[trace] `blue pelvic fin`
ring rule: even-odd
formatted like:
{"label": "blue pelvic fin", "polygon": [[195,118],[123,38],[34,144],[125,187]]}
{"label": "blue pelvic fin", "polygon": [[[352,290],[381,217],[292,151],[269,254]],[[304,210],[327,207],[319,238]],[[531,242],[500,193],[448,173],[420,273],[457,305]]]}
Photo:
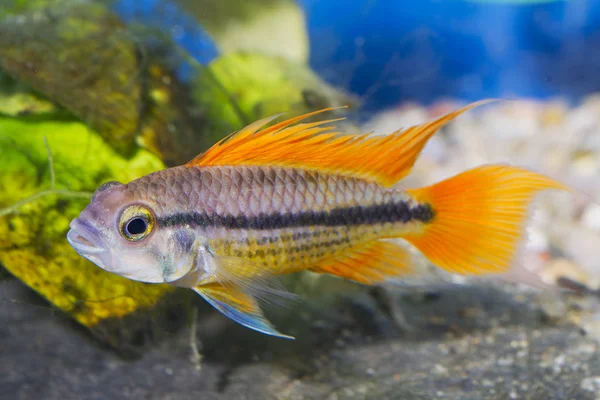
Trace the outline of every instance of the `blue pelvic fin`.
{"label": "blue pelvic fin", "polygon": [[294,339],[294,337],[283,334],[277,331],[273,325],[266,319],[255,298],[245,293],[235,286],[223,286],[217,283],[198,286],[193,289],[215,308],[229,318],[238,323],[246,327],[268,335],[288,339]]}

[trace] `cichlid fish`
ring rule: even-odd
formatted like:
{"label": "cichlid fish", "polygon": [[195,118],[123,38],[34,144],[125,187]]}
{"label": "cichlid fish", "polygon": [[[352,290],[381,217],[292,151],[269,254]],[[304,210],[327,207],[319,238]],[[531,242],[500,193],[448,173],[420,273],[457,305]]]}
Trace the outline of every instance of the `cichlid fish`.
{"label": "cichlid fish", "polygon": [[373,284],[414,273],[406,247],[386,239],[399,238],[412,244],[435,265],[451,273],[480,275],[508,271],[519,245],[530,202],[538,192],[547,189],[566,189],[560,183],[539,174],[520,168],[501,165],[480,166],[428,187],[404,190],[391,187],[408,174],[428,139],[443,125],[479,102],[445,115],[436,120],[385,136],[362,134],[340,134],[325,124],[336,120],[300,123],[303,119],[326,110],[314,112],[265,127],[274,117],[260,120],[227,137],[185,165],[159,171],[125,184],[109,181],[98,188],[89,204],[71,224],[67,239],[77,252],[104,270],[138,281],[169,284],[193,289],[223,314],[245,326],[267,334],[283,337],[264,316],[257,301],[260,296],[270,297],[269,282],[272,277],[304,270],[330,274],[366,284]]}

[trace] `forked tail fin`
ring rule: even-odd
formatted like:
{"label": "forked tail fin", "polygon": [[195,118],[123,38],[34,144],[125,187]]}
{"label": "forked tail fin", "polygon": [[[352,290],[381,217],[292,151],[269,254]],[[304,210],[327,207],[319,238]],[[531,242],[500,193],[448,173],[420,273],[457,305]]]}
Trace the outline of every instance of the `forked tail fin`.
{"label": "forked tail fin", "polygon": [[431,204],[435,215],[421,232],[403,237],[415,246],[434,264],[452,273],[479,275],[506,272],[512,264],[521,240],[531,201],[541,191],[548,189],[558,189],[567,190],[565,186],[547,177],[525,169],[500,165],[487,165],[470,170],[428,187],[407,191],[419,201]]}

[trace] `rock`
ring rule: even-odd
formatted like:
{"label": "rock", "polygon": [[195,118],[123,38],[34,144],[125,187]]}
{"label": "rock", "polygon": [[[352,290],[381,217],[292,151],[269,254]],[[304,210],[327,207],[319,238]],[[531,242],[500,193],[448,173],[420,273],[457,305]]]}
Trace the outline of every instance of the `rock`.
{"label": "rock", "polygon": [[145,285],[105,272],[78,255],[65,240],[70,221],[75,218],[89,201],[92,193],[101,183],[111,180],[127,181],[162,168],[162,161],[141,148],[127,161],[106,144],[99,135],[81,123],[73,121],[40,121],[35,119],[0,117],[0,152],[3,158],[3,169],[0,175],[0,264],[8,271],[44,296],[56,306],[84,325],[91,327],[108,318],[120,317],[153,305],[171,288],[159,285]]}
{"label": "rock", "polygon": [[216,312],[208,313],[199,319],[198,334],[205,357],[200,372],[190,360],[189,332],[181,331],[162,343],[149,348],[137,359],[126,361],[100,348],[84,333],[73,330],[71,324],[42,305],[18,281],[0,282],[3,303],[0,309],[0,335],[3,345],[0,351],[0,393],[7,398],[34,399],[43,395],[48,400],[73,398],[230,399],[410,399],[432,398],[463,399],[528,398],[555,400],[567,398],[594,399],[598,373],[598,342],[581,335],[576,326],[563,322],[548,324],[541,321],[534,297],[515,289],[469,286],[444,288],[434,297],[424,297],[420,300],[398,297],[399,304],[414,326],[415,332],[404,333],[366,301],[364,310],[355,315],[351,302],[345,301],[332,309],[323,309],[317,300],[305,299],[300,307],[274,317],[274,323],[285,332],[295,331],[297,341],[281,340],[256,333],[233,323]]}
{"label": "rock", "polygon": [[[207,121],[206,134],[212,137],[221,137],[259,119],[285,112],[287,118],[328,107],[350,105],[356,101],[352,97],[341,92],[327,84],[312,71],[308,65],[280,58],[248,53],[229,53],[218,58],[208,65],[206,71],[201,71],[192,83],[193,96],[195,103],[205,111]],[[320,118],[339,117],[339,113],[332,112],[320,116]],[[342,123],[339,128],[345,130]]]}
{"label": "rock", "polygon": [[592,276],[586,271],[573,262],[563,258],[557,258],[547,263],[547,264],[540,273],[541,276],[544,281],[550,284],[559,285],[560,279],[568,279],[574,282],[576,282],[592,290],[597,290],[600,286],[600,278]]}
{"label": "rock", "polygon": [[139,129],[142,98],[142,81],[138,79],[140,67],[135,43],[120,20],[101,5],[87,2],[43,2],[28,9],[22,14],[0,18],[0,68],[69,110],[94,128],[121,154],[129,156],[134,152],[136,135]]}

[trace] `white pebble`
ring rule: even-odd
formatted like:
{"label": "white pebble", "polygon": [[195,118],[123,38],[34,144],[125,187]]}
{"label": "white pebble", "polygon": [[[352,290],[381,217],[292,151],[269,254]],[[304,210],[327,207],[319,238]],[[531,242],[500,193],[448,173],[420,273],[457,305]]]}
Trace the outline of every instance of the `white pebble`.
{"label": "white pebble", "polygon": [[582,224],[587,227],[591,229],[600,231],[600,204],[592,204],[587,207],[583,213],[582,218]]}
{"label": "white pebble", "polygon": [[581,381],[580,387],[584,390],[591,392],[595,394],[600,394],[600,376],[596,376],[592,377],[586,378],[585,379]]}

